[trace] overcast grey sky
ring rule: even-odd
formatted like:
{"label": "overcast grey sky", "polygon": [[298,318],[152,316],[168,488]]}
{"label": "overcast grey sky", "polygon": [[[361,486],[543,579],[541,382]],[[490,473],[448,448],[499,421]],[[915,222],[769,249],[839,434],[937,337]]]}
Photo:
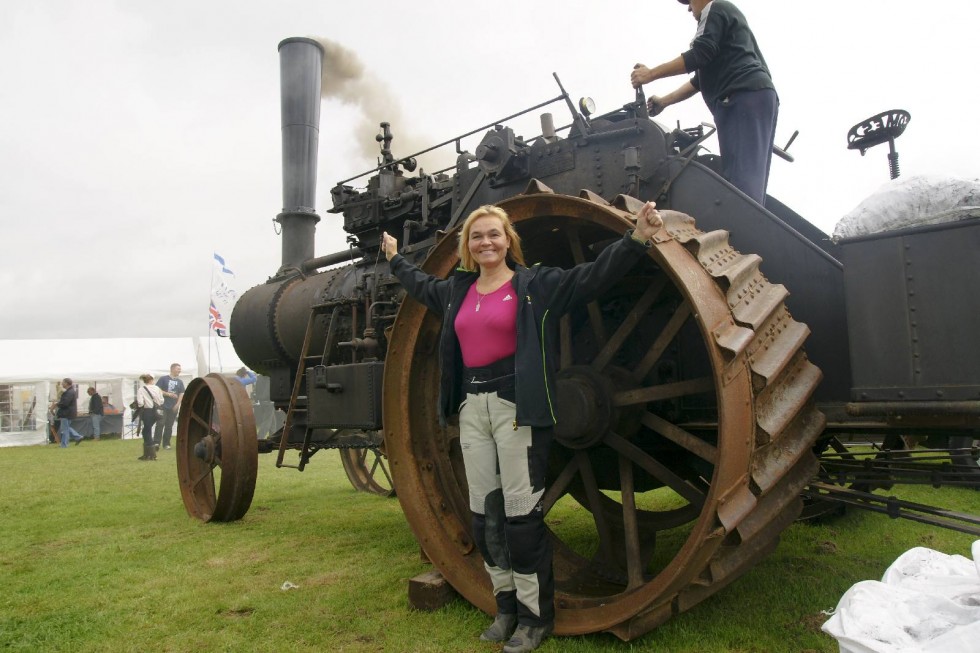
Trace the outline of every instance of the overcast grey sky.
{"label": "overcast grey sky", "polygon": [[[331,185],[372,166],[377,119],[391,120],[396,156],[452,137],[557,95],[553,71],[573,96],[591,95],[602,112],[632,100],[628,79],[633,63],[657,64],[685,50],[697,25],[675,0],[624,1],[613,3],[547,0],[499,0],[493,3],[293,0],[140,1],[4,0],[0,11],[0,339],[205,335],[213,250],[221,253],[235,274],[239,293],[263,281],[278,269],[281,247],[271,222],[282,207],[277,42],[291,36],[321,36],[354,54],[363,65],[362,92],[354,101],[325,100],[321,107],[317,255],[344,248],[341,218],[327,213]],[[797,163],[774,160],[769,192],[828,233],[840,218],[888,179],[885,145],[862,156],[846,149],[847,128],[866,117],[895,107],[911,111],[912,122],[897,143],[904,175],[923,174],[977,178],[980,138],[973,114],[980,101],[980,85],[973,80],[980,7],[974,3],[866,2],[777,3],[765,0],[739,0],[771,67],[781,101],[777,143],[801,130],[791,149]],[[698,96],[661,114],[662,124],[692,126],[711,117]],[[649,84],[647,94],[671,91],[682,77]],[[565,124],[563,108],[555,105],[556,124]]]}

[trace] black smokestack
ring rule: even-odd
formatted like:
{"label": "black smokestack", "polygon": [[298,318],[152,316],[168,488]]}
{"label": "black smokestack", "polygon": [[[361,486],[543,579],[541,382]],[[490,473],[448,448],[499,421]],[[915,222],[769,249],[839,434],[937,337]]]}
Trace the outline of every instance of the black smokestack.
{"label": "black smokestack", "polygon": [[320,219],[315,210],[321,80],[323,60],[323,47],[314,40],[306,38],[288,38],[278,44],[280,56],[282,148],[283,194],[283,209],[276,219],[282,226],[282,268],[298,268],[303,261],[313,258],[316,222]]}

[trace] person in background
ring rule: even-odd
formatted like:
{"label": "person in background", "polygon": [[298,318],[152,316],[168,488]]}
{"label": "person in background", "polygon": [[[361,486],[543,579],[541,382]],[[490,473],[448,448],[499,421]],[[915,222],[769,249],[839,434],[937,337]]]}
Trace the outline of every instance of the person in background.
{"label": "person in background", "polygon": [[271,390],[269,377],[262,375],[257,375],[257,380],[253,386],[251,394],[258,438],[267,438],[271,433],[275,432],[281,423],[276,416],[283,416],[282,411],[277,411],[270,395]]}
{"label": "person in background", "polygon": [[156,385],[162,392],[164,399],[163,410],[164,414],[162,419],[158,421],[154,435],[154,444],[157,448],[162,445],[164,449],[171,449],[170,443],[174,424],[185,388],[184,383],[179,377],[182,368],[178,362],[170,365],[170,375],[162,377],[157,381]]}
{"label": "person in background", "polygon": [[113,415],[118,414],[123,411],[121,411],[114,406],[110,401],[108,395],[103,395],[102,397],[104,412],[105,415]]}
{"label": "person in background", "polygon": [[59,421],[60,447],[67,448],[69,440],[74,440],[77,446],[83,440],[83,436],[72,428],[71,420],[77,416],[77,393],[71,378],[65,377],[61,384],[63,392],[57,401],[52,403],[52,409],[56,411],[56,417]]}
{"label": "person in background", "polygon": [[137,391],[135,402],[139,412],[139,417],[142,425],[143,455],[137,460],[152,461],[157,460],[153,436],[153,426],[158,420],[155,409],[164,406],[165,398],[162,390],[156,385],[152,384],[153,376],[147,373],[139,377],[143,384]]}
{"label": "person in background", "polygon": [[664,96],[651,96],[647,102],[649,114],[655,116],[668,106],[687,99],[700,92],[713,117],[718,135],[723,178],[760,204],[764,204],[774,142],[779,102],[770,72],[754,35],[741,11],[729,0],[678,0],[686,6],[699,23],[690,49],[673,59],[651,68],[636,63],[631,74],[631,83],[636,88],[662,78],[693,73],[691,78],[674,91]]}
{"label": "person in background", "polygon": [[461,446],[473,520],[472,529],[492,584],[497,611],[494,623],[479,636],[482,641],[506,642],[503,653],[524,653],[536,649],[553,630],[555,616],[552,553],[542,505],[550,447],[556,422],[554,406],[559,316],[598,297],[645,256],[653,235],[664,225],[653,203],[648,201],[637,214],[636,227],[601,251],[596,260],[565,269],[536,265],[529,269],[524,264],[520,238],[503,208],[487,205],[476,209],[464,220],[459,239],[460,268],[446,280],[427,274],[397,253],[397,239],[384,232],[381,242],[391,270],[410,296],[444,318],[439,345],[441,368],[438,413],[443,424],[458,411]]}
{"label": "person in background", "polygon": [[236,379],[244,386],[248,386],[256,383],[257,375],[245,367],[241,367],[236,373]]}
{"label": "person in background", "polygon": [[90,396],[89,404],[89,414],[92,425],[92,432],[94,440],[100,440],[101,430],[101,422],[104,412],[104,407],[102,398],[97,392],[96,388],[89,386],[86,393]]}

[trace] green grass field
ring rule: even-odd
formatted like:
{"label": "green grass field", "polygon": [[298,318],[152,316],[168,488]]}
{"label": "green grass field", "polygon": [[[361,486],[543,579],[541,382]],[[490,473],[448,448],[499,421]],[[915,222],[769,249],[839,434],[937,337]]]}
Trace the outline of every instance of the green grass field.
{"label": "green grass field", "polygon": [[[500,648],[476,639],[491,619],[459,598],[438,612],[417,612],[408,605],[407,580],[427,569],[397,502],[353,491],[334,452],[320,452],[304,472],[276,468],[274,455],[261,456],[254,501],[244,520],[229,524],[204,524],[187,517],[179,495],[173,451],[161,451],[157,463],[140,462],[141,441],[106,440],[62,449],[52,445],[0,449],[0,494],[3,510],[0,544],[0,649],[15,651],[450,651],[492,652]],[[594,652],[599,651],[744,652],[837,651],[836,642],[819,629],[842,594],[857,581],[877,578],[898,555],[916,545],[967,556],[974,537],[869,513],[853,512],[821,525],[796,524],[786,531],[775,554],[716,596],[638,640],[627,643],[605,634],[547,640],[540,651]],[[967,512],[980,512],[980,495],[976,491],[926,488],[902,493],[905,498]],[[285,581],[299,587],[283,591]]]}

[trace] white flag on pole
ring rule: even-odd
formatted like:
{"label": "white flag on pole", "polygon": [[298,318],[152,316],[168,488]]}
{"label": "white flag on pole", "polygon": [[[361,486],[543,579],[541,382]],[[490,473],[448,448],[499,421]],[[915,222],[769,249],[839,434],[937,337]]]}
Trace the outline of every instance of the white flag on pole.
{"label": "white flag on pole", "polygon": [[226,264],[225,259],[218,254],[214,252],[214,264],[212,272],[212,277],[209,316],[209,328],[220,336],[225,337],[229,336],[228,322],[231,312],[237,298],[237,294],[232,285],[235,277],[234,273]]}

